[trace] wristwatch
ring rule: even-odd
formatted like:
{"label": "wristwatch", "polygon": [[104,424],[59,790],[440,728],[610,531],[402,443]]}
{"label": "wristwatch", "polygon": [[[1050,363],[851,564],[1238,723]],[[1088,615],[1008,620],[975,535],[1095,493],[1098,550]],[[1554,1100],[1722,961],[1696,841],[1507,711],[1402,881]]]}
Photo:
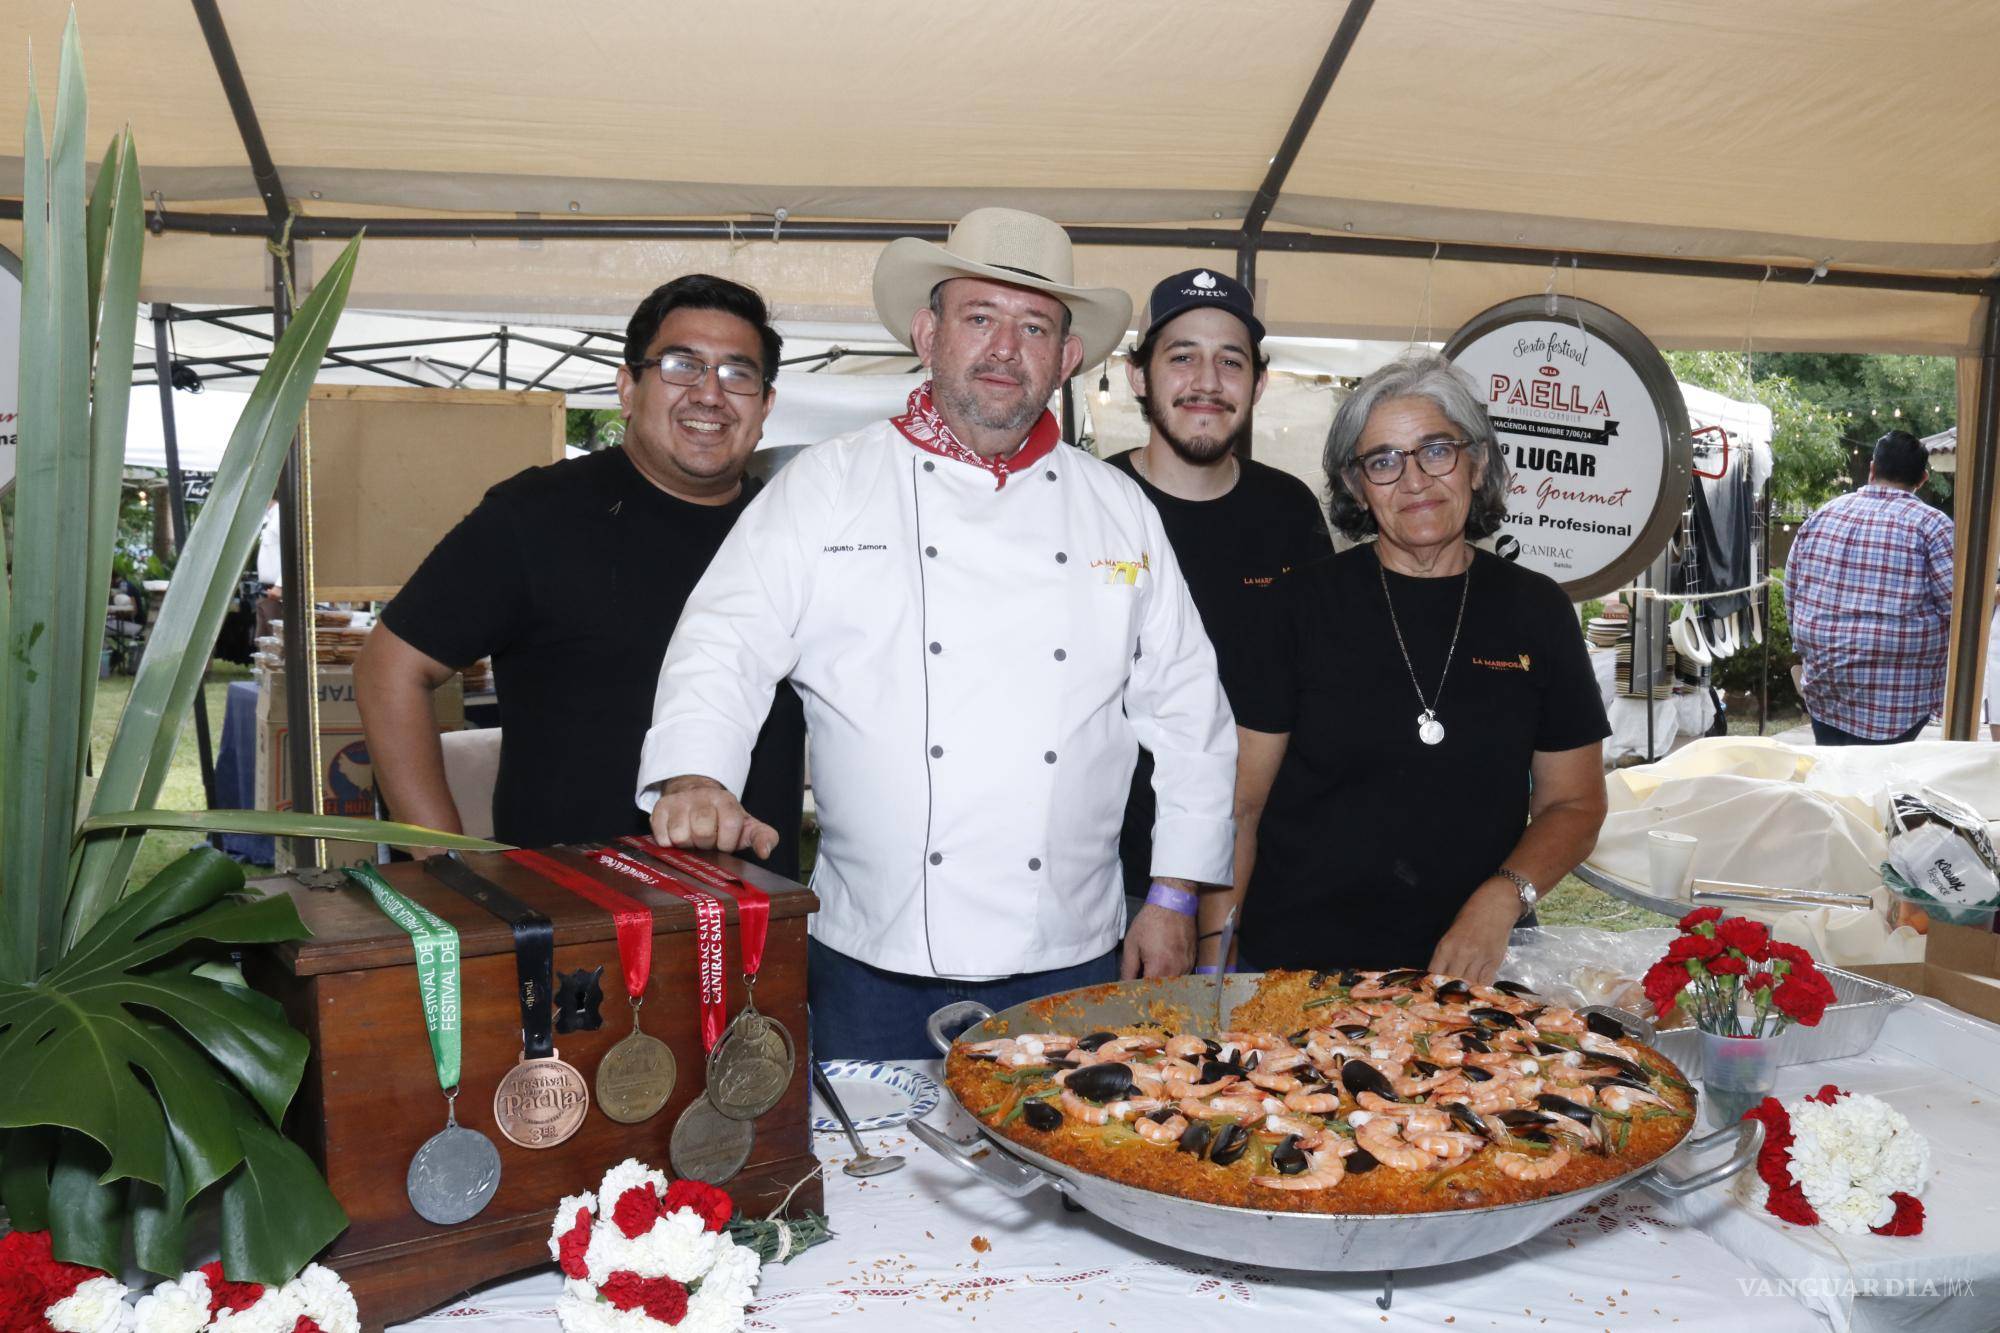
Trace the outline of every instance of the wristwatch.
{"label": "wristwatch", "polygon": [[1519,872],[1504,866],[1494,872],[1495,876],[1503,878],[1514,884],[1521,902],[1521,914],[1525,915],[1534,908],[1540,895],[1532,881]]}

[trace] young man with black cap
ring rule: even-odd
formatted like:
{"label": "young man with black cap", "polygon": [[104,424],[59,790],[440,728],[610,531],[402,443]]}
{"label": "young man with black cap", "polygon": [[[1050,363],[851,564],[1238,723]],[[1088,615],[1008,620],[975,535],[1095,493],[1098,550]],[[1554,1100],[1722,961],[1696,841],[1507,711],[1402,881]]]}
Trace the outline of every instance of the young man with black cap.
{"label": "young man with black cap", "polygon": [[[1223,273],[1194,269],[1169,277],[1153,288],[1142,337],[1127,363],[1128,382],[1152,431],[1147,445],[1107,460],[1136,480],[1157,509],[1216,654],[1224,691],[1234,699],[1243,686],[1245,665],[1267,642],[1266,622],[1279,577],[1287,570],[1332,552],[1325,519],[1309,488],[1295,477],[1247,458],[1254,407],[1266,386],[1268,359],[1260,349],[1265,332],[1247,291]],[[1120,854],[1128,895],[1146,895],[1155,804],[1151,755],[1141,752],[1120,837]],[[1209,971],[1218,966],[1221,922],[1236,895],[1204,895],[1198,963]],[[1254,839],[1254,830],[1237,829],[1238,844]]]}

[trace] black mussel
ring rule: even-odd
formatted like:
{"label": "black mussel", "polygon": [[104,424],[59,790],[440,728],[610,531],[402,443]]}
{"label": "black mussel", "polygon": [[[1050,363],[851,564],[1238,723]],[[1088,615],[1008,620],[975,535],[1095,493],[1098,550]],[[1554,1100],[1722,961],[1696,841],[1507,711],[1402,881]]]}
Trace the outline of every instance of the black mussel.
{"label": "black mussel", "polygon": [[1086,1066],[1073,1072],[1065,1080],[1064,1086],[1081,1098],[1101,1104],[1128,1096],[1128,1088],[1132,1087],[1131,1068],[1123,1062],[1107,1062]]}
{"label": "black mussel", "polygon": [[1324,988],[1329,979],[1328,974],[1321,971],[1316,971],[1311,974],[1308,983],[1309,989],[1316,991]]}
{"label": "black mussel", "polygon": [[1512,1137],[1517,1139],[1540,1144],[1552,1144],[1553,1140],[1548,1129],[1544,1127],[1529,1127],[1513,1133]]}
{"label": "black mussel", "polygon": [[1288,1043],[1296,1047],[1301,1047],[1311,1038],[1311,1028],[1303,1028],[1293,1033],[1288,1035],[1286,1039]]}
{"label": "black mussel", "polygon": [[1511,1130],[1543,1125],[1549,1122],[1551,1117],[1543,1112],[1521,1108],[1501,1111],[1495,1117]]}
{"label": "black mussel", "polygon": [[1190,1123],[1178,1140],[1177,1147],[1179,1151],[1192,1153],[1198,1157],[1207,1149],[1213,1136],[1213,1130],[1207,1121],[1197,1120]]}
{"label": "black mussel", "polygon": [[1218,1165],[1227,1166],[1239,1160],[1247,1150],[1250,1140],[1250,1134],[1247,1128],[1239,1123],[1231,1123],[1218,1132],[1209,1151],[1209,1160]]}
{"label": "black mussel", "polygon": [[1378,984],[1384,986],[1394,986],[1407,985],[1421,979],[1427,975],[1423,970],[1412,968],[1397,968],[1384,973],[1378,978]]}
{"label": "black mussel", "polygon": [[1341,1079],[1344,1089],[1358,1097],[1363,1092],[1372,1092],[1386,1100],[1395,1101],[1399,1099],[1387,1077],[1373,1065],[1363,1060],[1355,1059],[1346,1062],[1341,1068]]}
{"label": "black mussel", "polygon": [[1472,1082],[1483,1082],[1491,1080],[1493,1076],[1491,1072],[1483,1067],[1471,1065],[1462,1065],[1458,1071]]}
{"label": "black mussel", "polygon": [[1537,1018],[1547,1010],[1547,1005],[1533,1007],[1524,1011],[1517,1017],[1524,1022],[1532,1024]]}
{"label": "black mussel", "polygon": [[1379,1165],[1378,1159],[1365,1148],[1357,1147],[1343,1159],[1347,1175],[1367,1173]]}
{"label": "black mussel", "polygon": [[1309,1164],[1306,1154],[1299,1146],[1299,1135],[1289,1133],[1271,1152],[1271,1163],[1281,1175],[1294,1175],[1302,1173]]}
{"label": "black mussel", "polygon": [[1437,987],[1434,993],[1437,1000],[1443,1003],[1460,1003],[1470,1001],[1473,997],[1470,987],[1461,979],[1453,978]]}
{"label": "black mussel", "polygon": [[1370,1034],[1370,1029],[1367,1025],[1355,1024],[1342,1024],[1336,1026],[1335,1031],[1354,1040],[1364,1039]]}
{"label": "black mussel", "polygon": [[1625,1039],[1629,1034],[1624,1024],[1612,1016],[1598,1012],[1591,1012],[1584,1015],[1587,1030],[1615,1041]]}
{"label": "black mussel", "polygon": [[1414,1058],[1410,1062],[1412,1070],[1420,1077],[1430,1077],[1442,1072],[1441,1067],[1427,1060],[1420,1058]]}
{"label": "black mussel", "polygon": [[1468,1010],[1468,1016],[1492,1028],[1503,1029],[1518,1026],[1519,1021],[1516,1016],[1506,1011],[1488,1006],[1480,1006]]}
{"label": "black mussel", "polygon": [[1451,1121],[1466,1132],[1483,1136],[1490,1136],[1491,1130],[1484,1120],[1466,1104],[1462,1102],[1452,1102],[1446,1105]]}
{"label": "black mussel", "polygon": [[1308,1063],[1291,1072],[1303,1084],[1310,1084],[1323,1085],[1329,1081],[1328,1076],[1314,1065]]}
{"label": "black mussel", "polygon": [[1074,1069],[1080,1067],[1079,1062],[1073,1058],[1068,1056],[1050,1058],[1045,1062],[1055,1068],[1062,1069]]}
{"label": "black mussel", "polygon": [[1509,980],[1497,980],[1492,983],[1492,988],[1506,994],[1519,998],[1538,998],[1535,992],[1522,984]]}
{"label": "black mussel", "polygon": [[1030,1100],[1024,1105],[1023,1118],[1030,1127],[1037,1130],[1046,1131],[1058,1128],[1063,1122],[1064,1116],[1060,1109],[1049,1100]]}
{"label": "black mussel", "polygon": [[1116,1040],[1116,1034],[1108,1031],[1097,1031],[1078,1039],[1075,1043],[1075,1048],[1088,1052],[1094,1052],[1106,1043]]}
{"label": "black mussel", "polygon": [[1646,1093],[1652,1093],[1653,1089],[1644,1081],[1619,1073],[1606,1078],[1589,1080],[1600,1090],[1612,1087],[1621,1087]]}
{"label": "black mussel", "polygon": [[1144,1089],[1135,1083],[1131,1083],[1123,1094],[1125,1098],[1141,1098],[1146,1095]]}
{"label": "black mussel", "polygon": [[1212,1059],[1220,1056],[1222,1044],[1213,1038],[1206,1038],[1204,1042],[1205,1054]]}
{"label": "black mussel", "polygon": [[1242,1067],[1246,1073],[1253,1072],[1258,1068],[1261,1058],[1261,1053],[1253,1050],[1242,1060]]}
{"label": "black mussel", "polygon": [[1238,1078],[1245,1077],[1248,1071],[1241,1065],[1231,1062],[1207,1060],[1201,1066],[1198,1082],[1205,1084],[1216,1082],[1226,1078]]}
{"label": "black mussel", "polygon": [[1341,969],[1336,979],[1340,987],[1351,988],[1358,984],[1362,978],[1359,970],[1351,967]]}
{"label": "black mussel", "polygon": [[1593,1111],[1588,1107],[1556,1094],[1542,1093],[1535,1098],[1536,1105],[1542,1109],[1577,1121],[1588,1126],[1594,1117]]}
{"label": "black mussel", "polygon": [[1536,1040],[1531,1043],[1532,1049],[1539,1055],[1560,1057],[1569,1053],[1569,1049],[1560,1045],[1546,1041]]}
{"label": "black mussel", "polygon": [[982,1051],[968,1048],[965,1053],[968,1059],[987,1062],[997,1062],[999,1054],[995,1051]]}
{"label": "black mussel", "polygon": [[1147,1114],[1145,1118],[1157,1123],[1164,1123],[1179,1112],[1176,1106],[1170,1104],[1161,1107]]}
{"label": "black mussel", "polygon": [[1479,1032],[1469,1029],[1461,1031],[1458,1035],[1459,1044],[1462,1050],[1480,1053],[1490,1053],[1490,1046],[1485,1038]]}
{"label": "black mussel", "polygon": [[1643,1082],[1650,1082],[1650,1074],[1644,1067],[1618,1056],[1596,1052],[1586,1051],[1582,1053],[1584,1064],[1613,1068],[1630,1077]]}

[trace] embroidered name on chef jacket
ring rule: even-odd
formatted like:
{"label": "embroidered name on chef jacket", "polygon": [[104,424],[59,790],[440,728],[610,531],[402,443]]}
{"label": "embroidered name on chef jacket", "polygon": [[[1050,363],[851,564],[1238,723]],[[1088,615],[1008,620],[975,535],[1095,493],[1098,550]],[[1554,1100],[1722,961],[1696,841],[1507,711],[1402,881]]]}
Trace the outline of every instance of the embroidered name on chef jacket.
{"label": "embroidered name on chef jacket", "polygon": [[822,546],[822,553],[830,554],[837,553],[868,552],[886,551],[889,547],[882,543],[853,543],[849,544],[831,544]]}

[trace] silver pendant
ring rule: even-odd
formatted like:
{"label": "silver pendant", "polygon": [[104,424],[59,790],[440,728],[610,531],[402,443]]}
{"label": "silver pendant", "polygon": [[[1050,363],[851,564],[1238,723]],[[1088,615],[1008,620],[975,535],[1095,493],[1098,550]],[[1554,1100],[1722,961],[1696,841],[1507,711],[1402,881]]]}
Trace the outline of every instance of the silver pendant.
{"label": "silver pendant", "polygon": [[1441,743],[1445,735],[1445,730],[1432,711],[1427,710],[1418,717],[1418,736],[1422,743],[1433,746]]}

